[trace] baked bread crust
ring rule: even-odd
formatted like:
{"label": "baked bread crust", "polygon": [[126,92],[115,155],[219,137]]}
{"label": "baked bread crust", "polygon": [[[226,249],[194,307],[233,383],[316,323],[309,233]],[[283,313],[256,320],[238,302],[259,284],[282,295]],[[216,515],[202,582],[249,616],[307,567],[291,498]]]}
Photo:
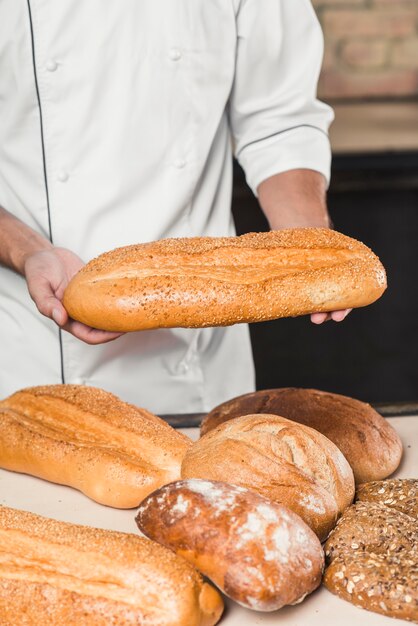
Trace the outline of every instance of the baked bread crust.
{"label": "baked bread crust", "polygon": [[356,497],[356,501],[373,502],[377,502],[398,510],[418,520],[418,479],[390,479],[392,480],[374,481],[357,486]]}
{"label": "baked bread crust", "polygon": [[161,543],[187,559],[214,582],[224,593],[243,606],[260,611],[274,611],[287,604],[299,602],[321,584],[324,560],[321,544],[311,529],[295,514],[285,507],[269,500],[250,490],[220,482],[191,479],[172,483],[163,487],[149,496],[141,503],[136,520],[140,531],[152,539]]}
{"label": "baked bread crust", "polygon": [[97,388],[75,385],[51,385],[24,389],[0,402],[0,467],[10,470],[30,474],[54,482],[74,487],[99,503],[119,508],[134,508],[148,494],[164,484],[179,478],[182,459],[191,442],[186,436],[177,432],[163,420],[145,410],[126,403],[110,393]]}
{"label": "baked bread crust", "polygon": [[332,592],[362,608],[392,617],[418,622],[418,533],[416,519],[400,511],[377,502],[358,502],[346,510],[325,545],[328,566],[324,578],[324,584]]}
{"label": "baked bread crust", "polygon": [[238,237],[171,239],[119,248],[104,254],[91,261],[76,274],[65,291],[63,303],[70,317],[93,327],[111,331],[132,331],[168,327],[201,327],[227,325],[244,322],[254,322],[317,312],[365,306],[379,298],[386,288],[385,270],[376,255],[362,243],[334,231],[326,229],[303,228],[261,233],[251,233]]}
{"label": "baked bread crust", "polygon": [[218,592],[204,581],[191,565],[164,547],[139,536],[60,522],[26,512],[0,506],[0,543],[2,547],[0,562],[0,623],[4,626],[105,626],[110,625],[119,626],[210,626],[216,624],[222,614],[223,602]]}
{"label": "baked bread crust", "polygon": [[351,468],[341,452],[333,443],[315,430],[275,415],[258,414],[239,417],[222,424],[193,444],[184,457],[181,470],[183,478],[197,478],[222,481],[227,477],[228,482],[251,489],[272,500],[286,506],[299,515],[311,527],[321,540],[325,539],[343,510],[352,502],[354,495],[354,478]]}
{"label": "baked bread crust", "polygon": [[201,435],[205,434],[220,424],[230,419],[247,414],[267,413],[279,415],[296,422],[313,428],[327,437],[342,451],[352,468],[356,483],[360,483],[384,479],[396,470],[402,457],[402,443],[397,433],[387,421],[368,404],[346,396],[312,389],[292,388],[280,388],[259,391],[234,398],[214,408],[203,420],[201,426]]}

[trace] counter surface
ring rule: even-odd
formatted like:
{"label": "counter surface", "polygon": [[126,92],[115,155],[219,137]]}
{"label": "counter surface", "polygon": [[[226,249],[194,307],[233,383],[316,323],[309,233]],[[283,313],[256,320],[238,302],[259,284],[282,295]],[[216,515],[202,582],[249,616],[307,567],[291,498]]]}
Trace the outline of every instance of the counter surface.
{"label": "counter surface", "polygon": [[[82,494],[71,488],[56,485],[26,475],[0,470],[0,504],[25,510],[60,520],[126,532],[137,532],[133,510],[116,510],[94,503]],[[356,622],[364,626],[393,626],[397,623],[392,619],[359,609],[331,594],[322,587],[300,604],[271,613],[262,613],[250,611],[228,601],[225,615],[220,622],[221,626],[256,626],[260,625],[293,626],[335,626],[351,626]],[[394,417],[388,419],[400,435],[403,441],[405,451],[402,463],[394,477],[414,478],[418,477],[418,416]],[[182,430],[194,440],[198,437],[198,428]]]}

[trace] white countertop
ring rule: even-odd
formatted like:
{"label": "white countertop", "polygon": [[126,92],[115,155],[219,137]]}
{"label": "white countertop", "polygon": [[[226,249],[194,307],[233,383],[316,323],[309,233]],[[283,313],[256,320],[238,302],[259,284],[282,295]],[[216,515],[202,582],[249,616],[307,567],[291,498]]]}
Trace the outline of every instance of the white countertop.
{"label": "white countertop", "polygon": [[[0,504],[29,511],[59,520],[127,532],[137,533],[134,510],[117,510],[97,504],[76,490],[46,482],[26,475],[0,470]],[[356,622],[361,626],[393,626],[397,623],[392,619],[359,609],[331,594],[322,587],[300,604],[271,613],[252,612],[228,601],[226,612],[220,623],[221,626],[256,626],[260,625],[293,626],[351,626]],[[388,419],[400,435],[404,444],[404,457],[400,467],[393,477],[418,478],[418,416],[415,417],[397,417]],[[198,437],[198,429],[186,429],[182,431],[193,439]]]}

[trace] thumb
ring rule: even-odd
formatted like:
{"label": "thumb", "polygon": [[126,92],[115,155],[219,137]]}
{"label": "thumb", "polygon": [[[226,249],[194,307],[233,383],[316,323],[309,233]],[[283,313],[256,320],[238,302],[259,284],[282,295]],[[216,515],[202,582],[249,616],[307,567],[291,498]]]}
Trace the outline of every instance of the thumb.
{"label": "thumb", "polygon": [[63,306],[58,301],[59,305],[55,304],[53,309],[52,310],[51,316],[54,322],[59,326],[63,326],[67,323],[68,319],[68,315],[65,310]]}
{"label": "thumb", "polygon": [[50,282],[46,279],[42,277],[38,277],[28,281],[28,289],[31,297],[35,303],[40,313],[54,320],[58,325],[62,325],[66,323],[68,318],[66,311],[60,301],[56,296]]}

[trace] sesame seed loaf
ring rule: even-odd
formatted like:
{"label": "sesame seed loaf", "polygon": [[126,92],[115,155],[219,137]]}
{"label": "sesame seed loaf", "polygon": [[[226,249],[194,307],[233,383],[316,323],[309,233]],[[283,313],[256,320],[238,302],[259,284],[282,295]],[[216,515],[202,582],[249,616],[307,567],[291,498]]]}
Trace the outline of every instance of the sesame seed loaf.
{"label": "sesame seed loaf", "polygon": [[321,544],[311,529],[294,513],[285,507],[269,500],[250,490],[221,482],[192,479],[170,483],[149,496],[142,502],[136,519],[140,530],[150,538],[168,547],[188,560],[207,576],[227,595],[243,606],[260,611],[273,611],[285,605],[299,602],[320,584],[323,570],[324,559]]}
{"label": "sesame seed loaf", "polygon": [[266,413],[275,414],[315,429],[332,441],[342,452],[351,466],[357,484],[385,478],[395,471],[399,464],[402,456],[402,443],[397,433],[387,421],[368,404],[346,396],[312,389],[292,388],[279,388],[254,392],[234,398],[214,408],[203,420],[201,426],[201,435],[205,434],[220,424],[230,419],[247,414]]}
{"label": "sesame seed loaf", "polygon": [[225,481],[251,489],[270,499],[286,506],[299,515],[314,531],[320,539],[324,540],[345,508],[352,503],[354,495],[354,479],[352,471],[344,456],[334,444],[316,430],[275,415],[256,414],[236,418],[222,424],[201,438],[190,447],[183,459],[181,472],[183,478],[196,478]]}
{"label": "sesame seed loaf", "polygon": [[0,468],[30,474],[54,482],[74,487],[99,503],[118,508],[134,508],[149,493],[166,483],[180,478],[181,461],[191,442],[186,436],[177,432],[164,421],[145,410],[126,403],[112,394],[98,388],[75,385],[51,385],[23,389],[0,402]]}
{"label": "sesame seed loaf", "polygon": [[362,608],[393,617],[418,622],[418,532],[416,519],[396,509],[377,502],[357,502],[346,510],[325,544],[325,549],[328,566],[325,572],[324,585],[332,592]]}
{"label": "sesame seed loaf", "polygon": [[251,233],[238,237],[202,237],[165,240],[120,248],[106,253],[91,261],[76,274],[65,291],[63,304],[71,317],[90,326],[110,331],[132,331],[169,327],[201,327],[227,325],[244,322],[253,322],[317,312],[365,306],[379,298],[386,288],[385,270],[377,257],[364,244],[334,231],[326,229],[301,228],[263,233]]}
{"label": "sesame seed loaf", "polygon": [[0,506],[0,625],[8,626],[214,626],[222,615],[223,603],[219,593],[210,585],[206,583],[191,565],[161,545],[139,536],[60,522],[26,512]]}

